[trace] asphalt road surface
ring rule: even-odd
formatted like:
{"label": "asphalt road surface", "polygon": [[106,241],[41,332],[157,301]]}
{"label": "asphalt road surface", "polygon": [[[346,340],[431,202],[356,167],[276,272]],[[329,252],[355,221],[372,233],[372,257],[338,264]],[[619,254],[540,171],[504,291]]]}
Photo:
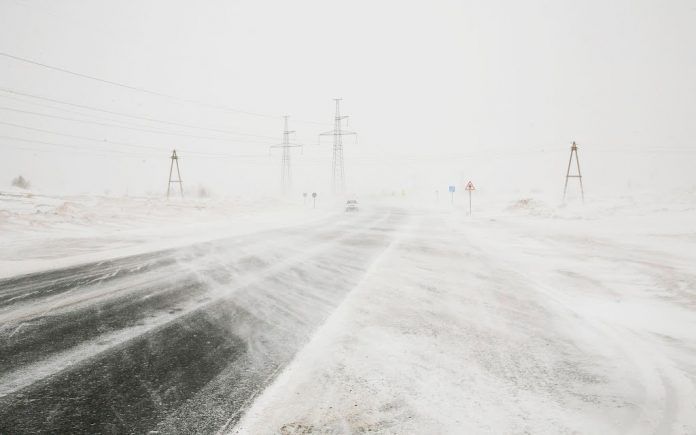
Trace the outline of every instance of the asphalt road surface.
{"label": "asphalt road surface", "polygon": [[0,280],[0,433],[187,433],[216,432],[234,424],[259,392],[273,379],[362,278],[374,258],[386,249],[399,227],[409,221],[409,215],[395,209],[334,218],[310,225],[292,227],[193,245],[188,247],[144,254]]}

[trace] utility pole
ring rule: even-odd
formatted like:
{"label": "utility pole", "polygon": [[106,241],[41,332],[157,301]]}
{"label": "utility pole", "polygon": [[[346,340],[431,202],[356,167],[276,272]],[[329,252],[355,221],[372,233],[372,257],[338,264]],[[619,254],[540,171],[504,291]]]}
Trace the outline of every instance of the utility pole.
{"label": "utility pole", "polygon": [[344,164],[343,151],[342,136],[347,135],[357,135],[357,133],[352,131],[342,130],[342,120],[348,118],[348,116],[340,116],[340,104],[341,98],[335,98],[335,106],[334,129],[331,131],[321,133],[320,136],[333,136],[333,149],[332,172],[332,190],[334,194],[343,194],[345,190]]}
{"label": "utility pole", "polygon": [[[171,160],[169,178],[167,193],[167,198],[171,197],[170,196],[171,188],[172,183],[179,183],[181,197],[183,198],[184,194],[183,193],[183,183],[181,178],[177,154],[175,149],[172,153]],[[177,180],[172,179],[173,172],[173,168],[176,163],[177,171]]]}
{"label": "utility pole", "polygon": [[[568,182],[569,178],[578,178],[580,186],[582,202],[584,203],[584,191],[582,181],[582,177],[580,169],[578,154],[577,149],[577,145],[575,141],[572,142],[570,157],[565,181],[563,201],[565,201],[567,190]],[[577,174],[571,175],[570,171],[573,158],[573,154],[575,157],[577,168]]]}
{"label": "utility pole", "polygon": [[304,147],[300,144],[295,144],[290,142],[290,135],[296,132],[288,130],[288,116],[284,116],[284,128],[282,140],[282,143],[278,145],[274,145],[269,148],[269,153],[272,148],[282,148],[281,179],[282,193],[287,194],[292,189],[291,169],[290,158],[291,157],[290,148],[297,147]]}

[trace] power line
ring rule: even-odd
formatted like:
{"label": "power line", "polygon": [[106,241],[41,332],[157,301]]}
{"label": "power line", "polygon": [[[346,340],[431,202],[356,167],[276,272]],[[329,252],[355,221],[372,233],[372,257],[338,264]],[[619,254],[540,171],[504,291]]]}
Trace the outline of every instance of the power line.
{"label": "power line", "polygon": [[[32,139],[28,139],[4,135],[0,135],[0,139],[24,142],[33,143],[51,146],[75,149],[84,151],[89,149],[82,146],[63,144],[56,143],[38,140]],[[107,149],[101,149],[97,151],[119,154],[133,155],[131,152],[127,152],[115,150]],[[152,154],[140,153],[143,155],[153,156],[156,154]]]}
{"label": "power line", "polygon": [[8,93],[66,105],[83,109],[96,111],[125,117],[170,125],[222,133],[244,136],[274,139],[274,137],[269,136],[235,131],[201,126],[153,118],[145,116],[141,116],[89,106],[52,98],[4,88],[0,87],[0,91]]}
{"label": "power line", "polygon": [[[126,84],[111,80],[104,79],[94,76],[51,65],[41,62],[0,51],[0,55],[14,60],[30,64],[51,70],[102,83],[126,89],[181,102],[187,103],[229,112],[271,119],[279,119],[280,116],[232,108],[222,105],[213,104],[193,99],[179,97],[172,95]],[[303,122],[322,124],[322,122],[305,120]]]}
{"label": "power line", "polygon": [[[12,136],[0,135],[0,139],[32,143],[55,147],[68,148],[89,153],[100,152],[104,152],[129,156],[144,156],[149,157],[160,156],[167,151],[159,148],[150,148],[154,151],[160,151],[159,153],[153,152],[145,152],[135,153],[131,151],[125,151],[110,149],[105,149],[101,148],[96,150],[85,146],[72,144],[65,144],[32,139],[21,138]],[[209,153],[193,151],[185,151],[186,154],[191,156],[217,158],[248,158],[261,159],[266,157],[261,154],[236,154],[214,153]],[[34,151],[47,151],[42,149],[30,149]],[[21,147],[14,147],[18,149],[28,149]],[[101,143],[99,145],[105,145]]]}
{"label": "power line", "polygon": [[220,106],[198,101],[179,97],[143,88],[105,79],[59,67],[3,52],[0,52],[0,56],[2,56],[37,66],[94,81],[119,87],[130,90],[144,93],[169,99],[211,107],[228,111],[255,116],[270,118],[278,118],[278,116],[264,114],[242,110],[234,109],[223,106]]}
{"label": "power line", "polygon": [[288,130],[288,116],[284,116],[284,124],[283,139],[282,144],[270,146],[269,151],[273,148],[282,148],[281,178],[282,192],[285,194],[289,193],[292,187],[291,169],[290,160],[291,155],[290,152],[290,148],[297,147],[304,147],[300,144],[295,144],[290,142],[290,135],[296,132]]}
{"label": "power line", "polygon": [[0,93],[0,97],[14,102],[18,102],[24,105],[37,106],[41,108],[45,108],[62,113],[75,114],[90,119],[103,120],[111,122],[117,122],[124,125],[131,125],[140,126],[143,124],[138,124],[130,121],[126,121],[110,116],[93,113],[87,113],[83,110],[76,110],[40,101],[34,101],[24,97],[19,96],[7,95]]}
{"label": "power line", "polygon": [[27,126],[10,122],[0,121],[0,124],[33,131],[50,134],[71,138],[76,139],[87,140],[96,142],[112,144],[137,148],[145,148],[159,151],[163,151],[164,149],[160,147],[149,146],[145,145],[138,145],[125,142],[108,140],[109,139],[101,139],[90,137],[69,134]]}
{"label": "power line", "polygon": [[[137,131],[144,131],[153,133],[172,134],[191,137],[230,142],[237,140],[221,137],[215,137],[195,135],[187,133],[173,131],[152,130],[151,126],[131,122],[91,113],[86,113],[37,101],[30,101],[14,96],[0,94],[0,98],[4,98],[19,102],[23,104],[33,105],[61,112],[79,115],[81,119],[68,118],[64,117],[58,118],[77,122],[90,123],[94,123],[94,120],[103,120],[118,123],[117,125],[109,124],[106,126],[114,126],[118,128],[122,128],[135,127]],[[56,115],[30,111],[13,107],[6,107],[5,110],[12,111],[46,117],[56,117]],[[258,143],[267,144],[271,141],[262,141],[250,139],[245,139],[243,143]],[[148,130],[142,130],[143,127]],[[268,138],[273,138],[269,135]]]}
{"label": "power line", "polygon": [[[225,138],[206,136],[196,135],[188,133],[158,130],[154,130],[149,128],[136,127],[103,122],[80,119],[48,114],[37,112],[18,109],[4,106],[0,106],[0,110],[12,111],[13,112],[69,121],[124,129],[173,136],[184,136],[193,138],[223,142],[241,142],[238,140],[232,140]],[[271,142],[267,141],[257,141],[249,139],[241,143],[260,143],[267,144]]]}
{"label": "power line", "polygon": [[328,132],[322,133],[318,136],[329,135],[333,136],[333,149],[332,172],[332,189],[334,194],[341,194],[345,192],[344,162],[343,151],[342,136],[347,135],[357,135],[357,133],[350,131],[342,130],[342,120],[348,118],[348,116],[340,116],[340,106],[339,108],[341,98],[335,99],[335,106],[334,129]]}
{"label": "power line", "polygon": [[[17,146],[12,147],[16,150],[24,151],[28,151],[34,153],[38,152],[42,153],[51,152],[67,153],[84,154],[89,154],[90,156],[94,156],[113,157],[109,154],[103,154],[86,150],[77,150],[67,149],[69,150],[61,149],[47,149]],[[153,157],[150,155],[141,154],[134,153],[130,153],[124,154],[121,157],[132,158]]]}

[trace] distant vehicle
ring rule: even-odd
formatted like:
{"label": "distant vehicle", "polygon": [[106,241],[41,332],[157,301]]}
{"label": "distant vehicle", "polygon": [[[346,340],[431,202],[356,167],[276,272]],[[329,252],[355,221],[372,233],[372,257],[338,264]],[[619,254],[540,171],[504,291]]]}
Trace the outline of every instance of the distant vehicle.
{"label": "distant vehicle", "polygon": [[359,211],[358,203],[357,200],[348,200],[346,203],[345,211],[348,212],[355,212]]}

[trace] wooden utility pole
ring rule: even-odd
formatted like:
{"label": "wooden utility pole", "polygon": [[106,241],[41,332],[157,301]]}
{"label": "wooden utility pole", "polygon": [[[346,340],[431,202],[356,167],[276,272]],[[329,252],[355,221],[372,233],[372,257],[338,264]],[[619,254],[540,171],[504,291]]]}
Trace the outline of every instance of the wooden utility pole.
{"label": "wooden utility pole", "polygon": [[[170,195],[172,183],[178,183],[180,187],[180,193],[182,198],[184,197],[183,190],[183,186],[178,163],[178,157],[175,149],[172,153],[171,160],[169,178],[167,193],[167,199]],[[173,168],[176,163],[177,170],[177,179],[175,180],[172,179],[173,172]]]}
{"label": "wooden utility pole", "polygon": [[[577,149],[577,144],[573,140],[572,144],[570,157],[566,176],[564,189],[563,200],[565,201],[567,190],[568,182],[569,178],[578,178],[580,186],[581,193],[581,197],[584,204],[584,191],[582,181],[582,177],[580,169],[578,154]],[[570,175],[572,174],[570,172],[573,158],[573,154],[575,157],[577,168],[577,174]]]}

